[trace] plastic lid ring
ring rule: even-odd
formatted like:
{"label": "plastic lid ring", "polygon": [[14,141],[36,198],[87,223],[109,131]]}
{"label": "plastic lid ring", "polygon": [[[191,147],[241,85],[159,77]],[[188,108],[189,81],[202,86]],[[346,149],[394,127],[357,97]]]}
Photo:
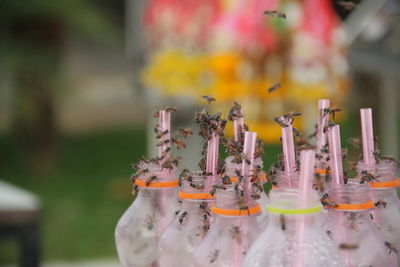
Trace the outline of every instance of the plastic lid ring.
{"label": "plastic lid ring", "polygon": [[258,214],[261,212],[261,208],[259,204],[256,205],[256,206],[248,208],[249,209],[224,209],[213,206],[211,208],[211,212],[213,212],[215,214],[231,216],[247,216],[251,215]]}
{"label": "plastic lid ring", "polygon": [[152,181],[147,184],[148,183],[144,181],[139,179],[136,179],[134,183],[140,187],[157,188],[165,188],[174,187],[178,187],[179,183],[179,180],[169,181],[163,181],[165,182],[157,181]]}

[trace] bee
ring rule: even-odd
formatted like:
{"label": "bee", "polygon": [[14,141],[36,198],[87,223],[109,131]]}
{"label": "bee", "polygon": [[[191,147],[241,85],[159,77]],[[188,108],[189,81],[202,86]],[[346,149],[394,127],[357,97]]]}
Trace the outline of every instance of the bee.
{"label": "bee", "polygon": [[159,116],[159,110],[156,110],[154,114],[153,115],[154,118],[158,118]]}
{"label": "bee", "polygon": [[373,213],[368,214],[370,215],[371,220],[375,219],[374,218],[372,214]]}
{"label": "bee", "polygon": [[169,106],[165,106],[164,110],[167,112],[175,112],[177,109],[174,107]]}
{"label": "bee", "polygon": [[325,133],[337,124],[333,123],[335,122],[330,121],[324,126],[323,131],[323,133]]}
{"label": "bee", "polygon": [[146,215],[145,222],[146,222],[146,226],[148,230],[152,230],[154,227],[154,223],[157,221],[155,217],[155,214],[152,215],[154,216],[148,215]]}
{"label": "bee", "polygon": [[321,153],[325,153],[325,154],[329,153],[329,144],[328,143],[324,145],[321,149]]}
{"label": "bee", "polygon": [[193,183],[193,182],[189,184],[190,186],[198,190],[201,190],[205,188],[204,184],[202,183]]}
{"label": "bee", "polygon": [[319,173],[315,173],[315,177],[313,187],[316,190],[322,192],[324,191],[324,183],[322,178],[320,174]]}
{"label": "bee", "polygon": [[140,163],[141,162],[148,164],[150,163],[150,160],[148,159],[144,156],[143,155],[140,159]]}
{"label": "bee", "polygon": [[180,212],[180,210],[176,210],[175,212],[175,216],[177,216]]}
{"label": "bee", "polygon": [[349,138],[347,139],[347,143],[354,147],[354,148],[359,149],[360,149],[361,141],[361,139],[356,137],[352,137],[354,138]]}
{"label": "bee", "polygon": [[171,141],[168,139],[164,140],[162,140],[156,144],[157,147],[162,146],[169,143]]}
{"label": "bee", "polygon": [[280,218],[281,230],[284,231],[286,230],[286,219],[284,215],[282,214],[281,213]]}
{"label": "bee", "polygon": [[262,13],[269,16],[275,16],[279,18],[286,19],[286,15],[285,13],[274,10],[267,10]]}
{"label": "bee", "polygon": [[391,242],[385,241],[385,245],[388,249],[389,250],[389,254],[391,254],[393,252],[397,254],[398,253],[397,249],[390,243]]}
{"label": "bee", "polygon": [[208,206],[206,202],[202,202],[199,206],[199,207],[206,215],[211,216],[209,207]]}
{"label": "bee", "polygon": [[275,116],[274,121],[280,125],[280,127],[281,127],[285,128],[290,126],[287,124],[286,123],[282,118],[283,117],[276,117]]}
{"label": "bee", "polygon": [[242,231],[240,230],[240,226],[235,226],[231,227],[229,231],[233,239],[239,244],[243,243],[242,242]]}
{"label": "bee", "polygon": [[156,128],[154,128],[154,130],[156,134],[156,138],[159,139],[163,137],[170,132],[167,130],[163,131],[159,130],[156,126]]}
{"label": "bee", "polygon": [[137,184],[136,183],[133,187],[132,191],[132,195],[135,196],[138,194],[139,190],[138,188],[139,188]]}
{"label": "bee", "polygon": [[251,196],[252,199],[256,200],[260,199],[261,196],[260,195],[256,193],[252,193]]}
{"label": "bee", "polygon": [[186,144],[182,141],[175,138],[171,138],[171,140],[172,144],[176,145],[177,149],[179,149],[186,148]]}
{"label": "bee", "polygon": [[255,182],[251,184],[259,190],[259,192],[263,192],[264,190],[263,191],[263,187],[259,182]]}
{"label": "bee", "polygon": [[169,159],[164,161],[161,166],[163,168],[171,170],[174,168],[175,165],[177,167],[179,164],[179,160],[182,158],[178,157],[174,157],[176,158],[169,158]]}
{"label": "bee", "polygon": [[222,182],[225,186],[227,184],[231,184],[232,182],[231,183],[231,178],[229,176],[225,175],[222,177]]}
{"label": "bee", "polygon": [[291,124],[292,124],[296,116],[297,117],[302,115],[302,113],[300,112],[296,112],[292,111],[292,112],[285,113],[283,116],[283,118],[289,121],[290,123]]}
{"label": "bee", "polygon": [[217,185],[213,185],[212,190],[210,192],[211,196],[214,196],[215,194],[218,189],[222,190],[226,190],[226,187],[222,185],[219,185],[215,184]]}
{"label": "bee", "polygon": [[178,129],[179,134],[183,136],[185,138],[190,135],[193,135],[193,132],[186,128],[180,127]]}
{"label": "bee", "polygon": [[213,263],[217,261],[218,259],[219,254],[220,250],[216,249],[217,250],[213,250],[215,251],[213,252],[208,256],[210,259],[210,263]]}
{"label": "bee", "polygon": [[198,164],[199,167],[204,173],[206,169],[206,161],[207,161],[206,157],[202,157],[204,158],[201,158]]}
{"label": "bee", "polygon": [[268,88],[268,93],[271,93],[275,91],[279,88],[281,87],[281,83],[277,83]]}
{"label": "bee", "polygon": [[326,232],[328,236],[328,237],[332,239],[332,238],[331,234],[332,235],[331,231],[327,230]]}
{"label": "bee", "polygon": [[146,182],[146,186],[149,186],[151,182],[155,181],[157,178],[157,176],[153,175],[154,176],[150,176],[150,177]]}
{"label": "bee", "polygon": [[342,110],[339,108],[326,108],[324,109],[323,110],[323,117],[325,117],[327,115],[332,115],[332,118],[335,119],[335,116],[336,112],[340,112]]}
{"label": "bee", "polygon": [[375,207],[380,208],[382,205],[385,209],[387,205],[387,204],[388,203],[382,200],[378,200],[380,201],[375,202]]}
{"label": "bee", "polygon": [[[240,104],[238,102],[234,101],[234,105],[231,108],[228,115],[228,120],[233,121],[239,118],[243,117],[242,108]],[[245,129],[241,129],[240,132],[244,130]]]}
{"label": "bee", "polygon": [[326,193],[322,196],[321,201],[322,205],[329,208],[334,208],[338,207],[338,204],[335,203],[329,200],[329,195]]}
{"label": "bee", "polygon": [[348,250],[354,250],[358,248],[359,246],[356,244],[351,244],[341,243],[343,244],[339,244],[339,249]]}
{"label": "bee", "polygon": [[202,96],[202,98],[206,100],[208,103],[209,104],[217,100],[214,98],[215,97],[204,95],[206,96]]}
{"label": "bee", "polygon": [[361,173],[362,177],[360,179],[360,184],[364,183],[365,182],[369,182],[376,179],[377,178],[379,177],[377,176],[376,176],[365,170],[362,170]]}
{"label": "bee", "polygon": [[179,223],[182,224],[184,219],[188,214],[185,210],[179,217]]}
{"label": "bee", "polygon": [[337,1],[338,5],[342,7],[344,11],[350,11],[354,9],[357,5],[356,3],[349,1]]}

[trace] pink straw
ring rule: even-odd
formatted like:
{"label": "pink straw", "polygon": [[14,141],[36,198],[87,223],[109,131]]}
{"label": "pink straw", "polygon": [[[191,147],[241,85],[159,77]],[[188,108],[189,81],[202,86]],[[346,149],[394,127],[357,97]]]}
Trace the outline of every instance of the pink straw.
{"label": "pink straw", "polygon": [[374,154],[375,150],[374,145],[373,124],[372,119],[372,109],[370,108],[366,108],[364,109],[360,109],[361,125],[362,140],[363,152],[363,160],[365,164],[369,164],[371,165],[375,164],[375,159]]}
{"label": "pink straw", "polygon": [[331,171],[332,181],[333,182],[337,184],[344,184],[343,175],[342,154],[341,150],[340,131],[340,125],[336,125],[329,129],[328,138],[329,136],[329,143],[330,163],[330,167]]}
{"label": "pink straw", "polygon": [[309,196],[311,195],[313,180],[314,169],[315,159],[315,153],[312,149],[308,149],[306,150],[302,150],[300,154],[300,175],[299,180],[300,178],[299,185],[299,196],[301,208],[305,208],[306,207],[309,200]]}
{"label": "pink straw", "polygon": [[257,138],[257,133],[255,132],[246,131],[245,133],[244,140],[244,144],[243,153],[247,159],[248,160],[250,161],[250,164],[247,164],[246,159],[242,159],[242,167],[243,185],[244,193],[247,199],[250,199],[251,185],[249,176],[254,167],[254,157],[255,149]]}
{"label": "pink straw", "polygon": [[292,176],[295,170],[295,154],[293,136],[293,130],[291,125],[287,126],[289,127],[282,127],[282,144],[284,159],[285,173],[288,180],[288,185],[292,187]]}
{"label": "pink straw", "polygon": [[[159,129],[161,132],[168,131],[168,133],[164,135],[164,136],[160,138],[160,141],[163,142],[166,140],[170,140],[170,134],[171,128],[170,130],[171,120],[171,113],[164,110],[159,110]],[[158,148],[158,157],[162,158],[163,157],[168,158],[170,154],[171,153],[167,152],[170,147],[170,142],[164,144]]]}
{"label": "pink straw", "polygon": [[219,135],[215,132],[213,132],[211,137],[208,141],[207,148],[206,171],[207,174],[211,173],[212,175],[216,175],[217,173],[218,168],[219,140]]}
{"label": "pink straw", "polygon": [[[300,208],[307,208],[312,190],[313,179],[314,175],[315,153],[312,149],[301,151],[300,158],[299,197]],[[298,226],[296,230],[297,238],[297,259],[295,259],[295,266],[305,266],[305,255],[299,251],[304,240],[306,236],[306,217],[300,214]]]}
{"label": "pink straw", "polygon": [[242,162],[242,174],[244,177],[248,176],[253,169],[255,149],[257,138],[257,133],[255,132],[247,131],[245,132],[244,141],[244,145],[243,152],[248,160],[250,161],[250,164],[247,164],[245,158]]}
{"label": "pink straw", "polygon": [[[234,123],[234,140],[237,141],[239,140],[240,135],[244,130],[244,121],[243,117],[239,117],[233,121]],[[240,110],[240,113],[243,114],[242,110]]]}
{"label": "pink straw", "polygon": [[317,134],[317,150],[319,154],[320,152],[323,147],[327,142],[327,138],[325,133],[323,131],[324,126],[327,125],[327,124],[329,120],[329,116],[327,115],[324,116],[324,109],[325,109],[329,108],[330,104],[330,100],[328,99],[320,99],[318,102],[318,115]]}

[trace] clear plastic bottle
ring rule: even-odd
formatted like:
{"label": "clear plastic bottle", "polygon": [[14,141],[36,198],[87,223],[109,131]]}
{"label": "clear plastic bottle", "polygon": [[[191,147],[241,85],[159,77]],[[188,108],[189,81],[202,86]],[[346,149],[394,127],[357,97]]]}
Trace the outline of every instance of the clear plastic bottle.
{"label": "clear plastic bottle", "polygon": [[[267,225],[268,221],[268,213],[264,210],[266,205],[269,203],[269,199],[264,190],[264,185],[267,181],[265,172],[261,171],[258,180],[259,185],[263,188],[262,192],[259,188],[253,186],[254,193],[259,194],[260,198],[257,200],[260,205],[262,209],[261,214],[256,217],[262,229]],[[230,156],[225,159],[226,169],[225,174],[232,178],[232,182],[236,182],[234,178],[237,177],[236,170],[241,171],[243,165],[241,164],[232,163],[233,157],[234,156]],[[259,157],[254,160],[254,164],[255,168],[263,169],[263,165],[262,159]]]}
{"label": "clear plastic bottle", "polygon": [[328,215],[325,223],[323,227],[327,232],[330,237],[334,240],[338,247],[346,266],[354,266],[361,267],[378,266],[393,267],[397,265],[396,253],[387,245],[385,237],[383,235],[372,221],[370,215],[370,211],[375,207],[369,195],[369,187],[367,183],[359,184],[331,184],[329,191],[329,198],[323,200],[328,208]]}
{"label": "clear plastic bottle", "polygon": [[[395,177],[396,167],[394,161],[382,160],[372,168],[360,162],[357,166],[359,176],[362,176],[361,172],[364,170],[371,172],[377,175],[375,181],[370,183],[370,195],[375,204],[375,209],[371,211],[373,220],[377,225],[386,238],[396,249],[400,250],[400,201],[397,194],[397,189],[400,185],[399,179]],[[400,256],[397,252],[397,262],[400,263]]]}
{"label": "clear plastic bottle", "polygon": [[[117,225],[115,232],[116,245],[118,254],[121,264],[125,267],[137,267],[158,266],[157,259],[157,253],[158,241],[161,235],[175,217],[175,212],[179,209],[177,201],[177,193],[178,181],[174,170],[160,169],[158,165],[150,165],[142,166],[143,169],[150,170],[138,177],[135,182],[139,187],[139,191],[135,200],[122,216]],[[156,180],[153,180],[147,184],[147,181],[150,181],[152,176],[157,176]]]}
{"label": "clear plastic bottle", "polygon": [[192,175],[192,182],[184,180],[179,196],[182,202],[182,207],[179,214],[173,222],[162,235],[159,244],[159,267],[187,267],[191,265],[194,251],[205,237],[208,233],[213,221],[210,211],[211,206],[215,199],[209,193],[211,188],[206,188],[206,177],[201,175]]}
{"label": "clear plastic bottle", "polygon": [[293,188],[297,188],[299,185],[299,174],[297,171],[288,176],[285,171],[281,170],[276,170],[276,177],[275,175],[276,187],[279,188],[284,188],[288,187]]}
{"label": "clear plastic bottle", "polygon": [[247,251],[254,240],[261,230],[256,217],[260,214],[260,205],[252,200],[245,203],[246,207],[240,205],[240,197],[236,192],[234,186],[226,186],[224,190],[219,190],[216,194],[216,199],[215,206],[212,207],[212,212],[214,215],[214,224],[210,232],[194,253],[193,260],[194,266],[199,267],[211,266],[228,267],[240,267]]}
{"label": "clear plastic bottle", "polygon": [[[297,188],[285,187],[272,190],[270,194],[270,204],[268,205],[269,215],[269,223],[267,227],[259,236],[253,244],[246,256],[243,267],[259,267],[263,266],[274,267],[286,267],[298,266],[317,267],[344,266],[340,258],[335,244],[331,241],[327,235],[321,228],[321,206],[316,193],[311,196],[306,208],[300,207],[299,200],[299,192]],[[303,221],[303,237],[298,234],[299,228]]]}

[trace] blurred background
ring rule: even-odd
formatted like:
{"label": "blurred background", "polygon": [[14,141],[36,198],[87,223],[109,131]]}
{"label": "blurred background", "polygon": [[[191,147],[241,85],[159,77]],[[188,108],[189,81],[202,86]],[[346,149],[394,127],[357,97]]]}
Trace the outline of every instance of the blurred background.
{"label": "blurred background", "polygon": [[[280,130],[272,119],[284,112],[295,110],[304,113],[295,125],[306,134],[313,133],[316,120],[316,103],[319,98],[330,98],[333,106],[344,109],[336,118],[342,125],[342,146],[346,145],[347,138],[360,135],[358,111],[362,107],[373,107],[375,133],[380,137],[381,150],[398,158],[399,144],[400,4],[398,0],[335,1],[331,0],[44,0],[23,1],[2,0],[0,4],[0,266],[34,265],[40,260],[44,266],[64,266],[68,263],[78,266],[117,266],[114,238],[114,229],[118,219],[132,201],[130,178],[132,171],[130,164],[136,162],[141,155],[153,155],[155,150],[153,132],[154,119],[152,115],[155,106],[172,105],[179,109],[173,116],[173,127],[194,127],[193,113],[204,105],[201,95],[213,95],[218,101],[208,107],[213,111],[227,111],[235,99],[243,105],[246,123],[265,141],[264,167],[268,170],[280,149],[279,138]],[[194,169],[202,142],[194,136],[189,142],[187,150],[179,153],[185,158],[184,165]],[[277,10],[283,14],[264,15],[265,10]],[[278,83],[280,87],[271,93],[267,90]],[[228,124],[227,134],[232,135],[232,127]],[[349,157],[358,157],[355,151]]]}

